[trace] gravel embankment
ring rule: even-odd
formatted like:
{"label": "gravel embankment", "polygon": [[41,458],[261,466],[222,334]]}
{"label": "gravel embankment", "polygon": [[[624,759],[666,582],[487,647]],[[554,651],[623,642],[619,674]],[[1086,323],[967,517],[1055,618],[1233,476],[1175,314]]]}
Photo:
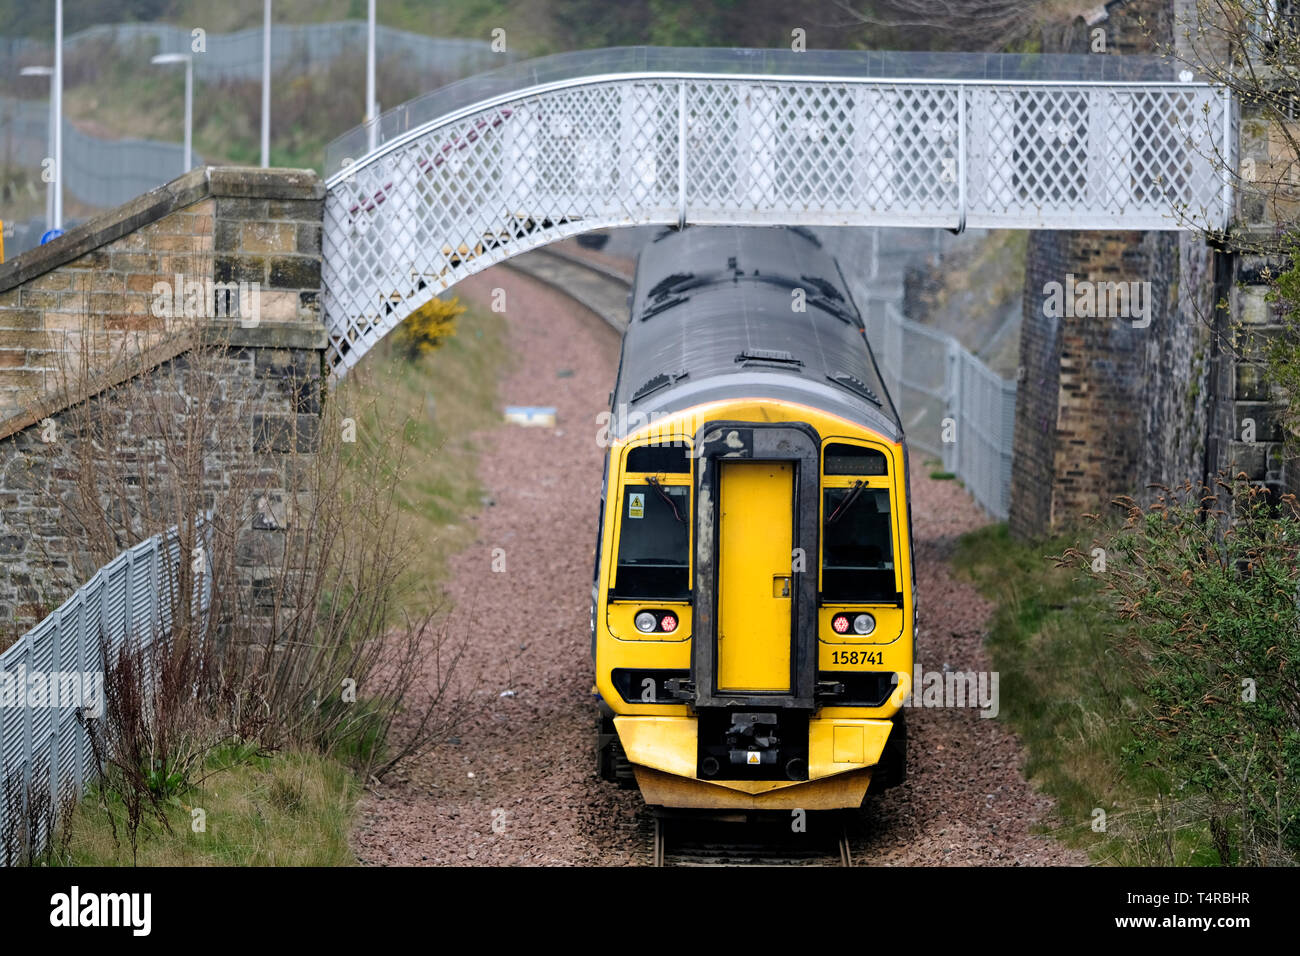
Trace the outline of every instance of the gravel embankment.
{"label": "gravel embankment", "polygon": [[[1030,831],[1049,817],[1053,802],[1026,782],[1021,773],[1023,758],[1016,736],[999,720],[980,717],[978,707],[958,708],[907,708],[909,779],[903,786],[868,799],[861,821],[853,834],[854,861],[884,865],[1086,865],[1086,855]],[[947,560],[957,538],[988,520],[956,481],[932,481],[915,455],[912,486],[919,621],[917,671],[988,671],[990,664],[983,640],[991,607],[969,583],[955,579]]]}
{"label": "gravel embankment", "polygon": [[[502,403],[557,406],[557,428],[500,427],[481,435],[480,477],[493,502],[477,518],[477,542],[450,561],[451,629],[471,636],[460,676],[477,680],[473,706],[454,743],[444,745],[366,794],[354,839],[359,858],[366,864],[645,864],[649,854],[639,793],[618,790],[594,777],[588,609],[603,449],[597,445],[597,414],[606,409],[618,358],[618,337],[605,323],[558,292],[500,266],[458,285],[458,295],[487,304],[494,286],[507,289],[510,345],[516,359],[502,371]],[[1082,863],[1083,857],[1029,831],[1051,806],[1021,778],[1019,745],[1003,725],[968,710],[913,710],[909,715],[911,777],[906,786],[869,800],[853,850],[858,863],[910,864],[981,863],[1017,864]],[[927,670],[987,668],[981,637],[989,609],[969,585],[953,580],[944,559],[956,535],[982,524],[983,516],[956,483],[931,481],[918,470],[913,479],[922,634],[918,659]],[[491,572],[492,548],[505,548],[506,573]]]}

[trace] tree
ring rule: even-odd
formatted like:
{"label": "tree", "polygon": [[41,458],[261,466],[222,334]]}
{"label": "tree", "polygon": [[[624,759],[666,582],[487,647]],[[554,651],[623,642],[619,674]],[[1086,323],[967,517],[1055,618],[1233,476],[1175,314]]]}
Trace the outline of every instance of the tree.
{"label": "tree", "polygon": [[1037,34],[1046,26],[1061,19],[1057,5],[1036,0],[882,0],[866,5],[857,0],[835,0],[835,5],[855,22],[869,27],[888,29],[901,39],[911,36],[921,39],[920,48],[939,48],[999,52],[1017,49],[1037,39]]}

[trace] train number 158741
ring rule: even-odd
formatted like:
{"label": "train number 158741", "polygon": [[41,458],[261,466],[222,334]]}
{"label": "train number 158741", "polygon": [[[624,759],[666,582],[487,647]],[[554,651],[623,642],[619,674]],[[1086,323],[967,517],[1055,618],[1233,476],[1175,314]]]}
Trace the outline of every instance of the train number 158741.
{"label": "train number 158741", "polygon": [[832,664],[858,665],[883,664],[883,651],[863,651],[854,650],[850,651],[832,651]]}

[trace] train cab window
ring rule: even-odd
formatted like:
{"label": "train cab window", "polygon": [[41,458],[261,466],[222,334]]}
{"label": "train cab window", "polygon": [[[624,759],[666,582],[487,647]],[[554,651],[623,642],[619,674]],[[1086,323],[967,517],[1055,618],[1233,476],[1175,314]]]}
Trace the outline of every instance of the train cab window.
{"label": "train cab window", "polygon": [[888,474],[885,454],[878,450],[859,446],[840,443],[833,443],[826,447],[824,467],[824,474],[831,475],[883,476]]}
{"label": "train cab window", "polygon": [[660,445],[642,445],[630,449],[627,456],[626,472],[657,473],[690,473],[689,448],[684,446]]}
{"label": "train cab window", "polygon": [[689,485],[666,486],[653,481],[625,486],[620,511],[620,530],[614,598],[654,598],[668,600],[683,600],[689,598]]}
{"label": "train cab window", "polygon": [[825,489],[824,494],[822,596],[824,601],[856,602],[894,600],[896,594],[889,493],[887,489],[872,489],[859,482],[852,487]]}

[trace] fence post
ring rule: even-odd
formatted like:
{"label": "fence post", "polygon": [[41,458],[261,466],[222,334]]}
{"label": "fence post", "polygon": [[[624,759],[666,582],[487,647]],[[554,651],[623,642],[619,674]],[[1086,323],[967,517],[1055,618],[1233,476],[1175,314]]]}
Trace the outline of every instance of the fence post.
{"label": "fence post", "polygon": [[[52,816],[57,810],[58,802],[59,750],[58,745],[62,728],[62,709],[54,706],[60,686],[54,682],[52,674],[46,674],[46,706],[52,710],[48,733],[44,742],[47,755],[47,774]],[[55,612],[55,622],[50,637],[52,643],[50,659],[53,673],[64,670],[63,657],[65,611],[69,608],[66,603]],[[33,837],[33,852],[37,850],[36,837]],[[72,599],[80,603],[80,594]]]}
{"label": "fence post", "polygon": [[1002,407],[1001,412],[1002,434],[1000,444],[1001,460],[1001,481],[1002,517],[1009,518],[1011,481],[1013,467],[1016,402],[1019,380],[1013,380],[1009,383],[1004,383],[1002,394]]}
{"label": "fence post", "polygon": [[954,422],[953,442],[944,441],[941,433],[941,455],[944,470],[954,474],[961,474],[961,421],[958,409],[960,394],[960,371],[957,352],[957,346],[954,340],[948,339],[945,346],[945,367],[947,372],[945,414]]}
{"label": "fence post", "polygon": [[680,79],[678,84],[678,228],[685,228],[687,215],[687,147],[686,80]]}
{"label": "fence post", "polygon": [[[34,757],[34,725],[33,709],[25,704],[25,691],[24,689],[23,724],[23,792],[21,796],[21,811],[26,819],[28,815],[28,801],[32,780],[32,765]],[[31,673],[33,661],[33,642],[29,637],[24,642],[24,675]]]}
{"label": "fence post", "polygon": [[[82,675],[91,674],[86,645],[86,636],[91,618],[102,620],[105,603],[104,599],[107,583],[102,573],[97,573],[94,579],[99,581],[99,587],[96,593],[96,613],[92,615],[89,608],[83,605],[83,613],[80,615],[76,638],[76,650],[77,668]],[[74,785],[79,794],[86,783],[87,733],[80,734],[73,752],[74,770]],[[102,672],[100,672],[100,696],[101,702],[104,694]],[[91,719],[88,714],[86,720]]]}
{"label": "fence post", "polygon": [[[150,618],[148,632],[148,637],[150,644],[162,624],[162,611],[161,604],[164,599],[160,569],[159,541],[155,537],[149,551],[149,570],[151,593],[155,596],[150,607]],[[161,542],[161,547],[170,555],[170,532],[164,532]]]}
{"label": "fence post", "polygon": [[[124,598],[124,616],[122,633],[124,637],[130,634],[134,626],[133,614],[134,582],[134,554],[132,550],[126,550]],[[111,641],[106,648],[106,653],[111,653],[112,646]],[[104,666],[108,666],[107,654]]]}

